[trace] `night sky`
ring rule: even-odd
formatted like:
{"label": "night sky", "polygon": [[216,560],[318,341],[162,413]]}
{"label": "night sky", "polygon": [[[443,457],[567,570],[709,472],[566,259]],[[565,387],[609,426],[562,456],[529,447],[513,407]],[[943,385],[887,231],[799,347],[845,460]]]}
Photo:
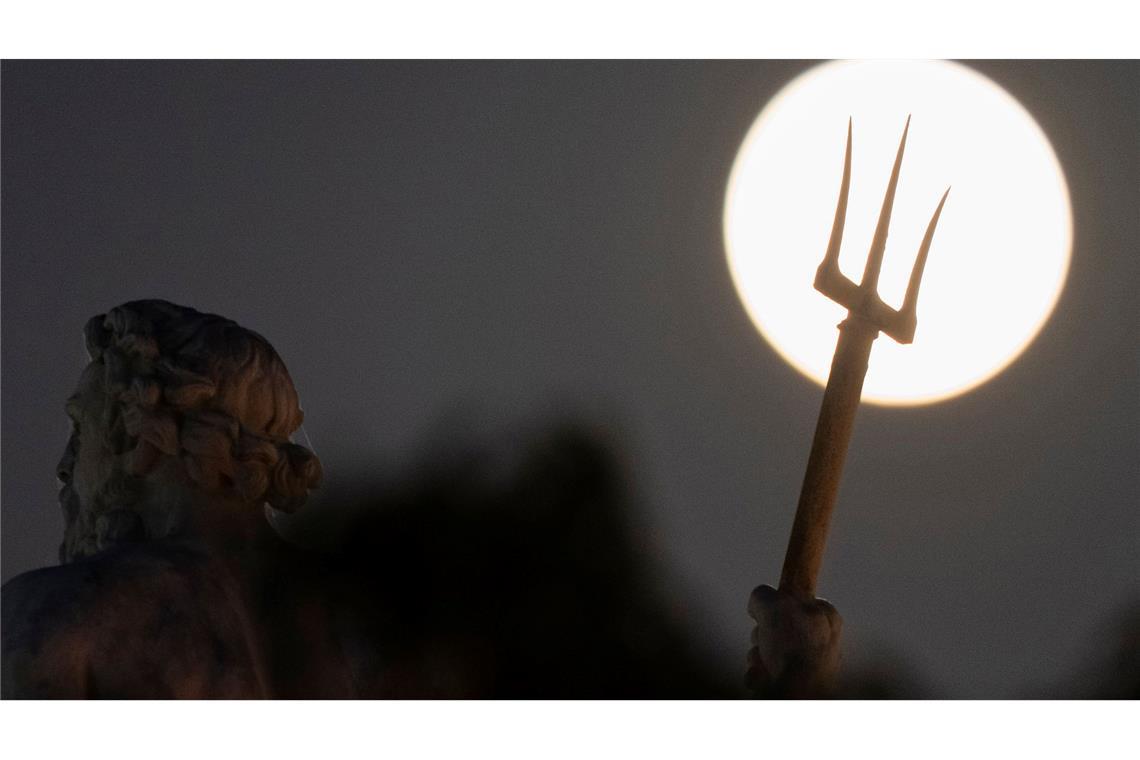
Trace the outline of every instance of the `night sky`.
{"label": "night sky", "polygon": [[[397,474],[442,437],[479,443],[569,416],[608,431],[627,461],[641,508],[632,523],[668,570],[659,579],[695,637],[726,672],[742,672],[750,625],[744,606],[754,585],[777,582],[822,392],[780,359],[751,325],[730,281],[720,221],[734,153],[766,100],[811,63],[797,62],[241,62],[6,62],[2,70],[2,578],[54,562],[63,526],[53,472],[69,431],[62,407],[86,361],[81,331],[86,319],[129,299],[157,297],[227,316],[267,336],[288,364],[306,411],[306,432],[325,465],[327,482]],[[1140,63],[1018,61],[969,63],[1010,91],[1042,125],[1062,163],[1074,205],[1074,251],[1069,277],[1053,316],[1023,355],[1001,375],[961,398],[906,410],[863,405],[857,423],[818,591],[842,611],[848,660],[882,656],[904,661],[934,695],[1003,697],[1066,681],[1101,653],[1112,617],[1140,596],[1140,298]],[[1002,304],[963,304],[1001,316]]]}

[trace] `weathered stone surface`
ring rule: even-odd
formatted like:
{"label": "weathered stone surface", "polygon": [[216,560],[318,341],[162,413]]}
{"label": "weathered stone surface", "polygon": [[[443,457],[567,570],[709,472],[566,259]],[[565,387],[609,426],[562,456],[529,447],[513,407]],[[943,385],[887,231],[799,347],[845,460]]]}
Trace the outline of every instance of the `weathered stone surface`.
{"label": "weathered stone surface", "polygon": [[[286,511],[296,509],[322,477],[318,458],[289,439],[303,418],[287,369],[267,341],[231,321],[161,301],[137,301],[90,320],[85,331],[90,361],[66,407],[74,428],[57,469],[66,526],[60,554],[63,565],[20,575],[3,587],[3,692],[5,697],[249,697],[276,693],[274,651],[264,621],[289,618],[289,602],[268,615],[262,608],[283,543],[265,521],[265,503]],[[347,695],[347,673],[326,661],[327,683],[310,683],[313,697],[330,690]],[[324,622],[310,613],[301,626],[317,645],[324,637]]]}

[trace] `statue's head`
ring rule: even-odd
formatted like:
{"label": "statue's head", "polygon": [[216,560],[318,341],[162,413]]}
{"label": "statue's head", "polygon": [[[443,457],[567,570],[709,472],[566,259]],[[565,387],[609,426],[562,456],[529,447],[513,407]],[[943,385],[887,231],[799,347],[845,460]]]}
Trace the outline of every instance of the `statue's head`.
{"label": "statue's head", "polygon": [[267,340],[227,319],[158,300],[129,302],[89,320],[84,331],[90,360],[66,406],[74,428],[58,470],[66,527],[60,560],[68,561],[95,553],[119,542],[171,536],[185,526],[192,510],[215,504],[243,519],[261,515],[264,503],[286,512],[297,510],[320,480],[322,467],[314,453],[290,440],[304,419],[296,391],[284,364]]}

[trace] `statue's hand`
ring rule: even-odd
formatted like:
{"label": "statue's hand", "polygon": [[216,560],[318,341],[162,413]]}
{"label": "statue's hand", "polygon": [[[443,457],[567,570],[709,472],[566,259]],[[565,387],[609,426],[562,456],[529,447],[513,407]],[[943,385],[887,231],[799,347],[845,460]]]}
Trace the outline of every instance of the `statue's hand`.
{"label": "statue's hand", "polygon": [[752,632],[752,647],[748,653],[747,686],[755,696],[781,698],[816,698],[828,696],[832,691],[839,666],[842,619],[836,609],[823,599],[802,600],[784,591],[763,584],[752,591],[748,606],[749,615],[757,622]]}

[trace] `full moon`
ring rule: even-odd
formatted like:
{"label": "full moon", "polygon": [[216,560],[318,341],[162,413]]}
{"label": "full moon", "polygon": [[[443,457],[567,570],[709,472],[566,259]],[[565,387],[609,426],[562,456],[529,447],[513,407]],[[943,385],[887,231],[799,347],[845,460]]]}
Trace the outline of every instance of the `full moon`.
{"label": "full moon", "polygon": [[927,223],[946,187],[952,187],[931,245],[917,306],[918,325],[913,344],[901,346],[883,334],[874,344],[862,399],[884,405],[919,405],[947,399],[979,386],[1006,368],[1035,338],[1057,302],[1068,270],[1072,239],[1072,221],[1068,190],[1060,164],[1045,134],[1027,110],[997,84],[965,66],[947,62],[836,62],[817,66],[790,82],[763,108],[739,151],[729,181],[724,218],[728,262],[738,294],[763,337],[796,369],[821,385],[825,382],[845,309],[813,289],[813,278],[828,243],[841,181],[849,116],[853,125],[852,176],[839,266],[851,281],[860,280],[903,127],[912,116],[878,289],[883,301],[898,309]]}

